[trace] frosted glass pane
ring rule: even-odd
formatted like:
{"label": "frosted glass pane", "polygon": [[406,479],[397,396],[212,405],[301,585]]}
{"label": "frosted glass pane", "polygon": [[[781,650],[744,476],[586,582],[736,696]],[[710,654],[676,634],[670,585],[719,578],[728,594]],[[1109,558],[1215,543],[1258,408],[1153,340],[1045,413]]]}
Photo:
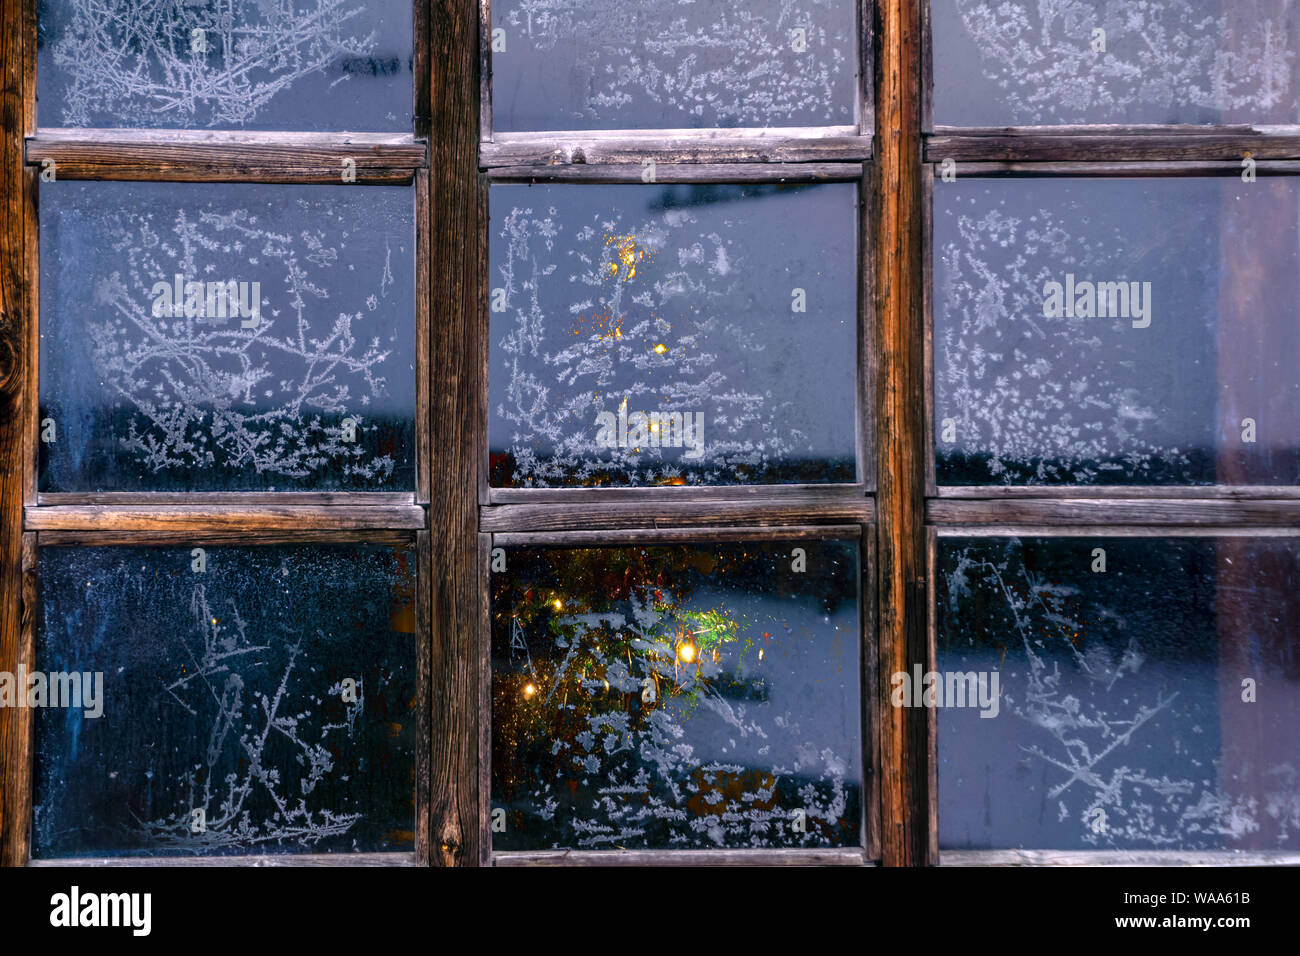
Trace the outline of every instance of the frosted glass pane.
{"label": "frosted glass pane", "polygon": [[1296,485],[1300,480],[1300,331],[1295,304],[1300,298],[1300,180],[1261,176],[1251,183],[1234,174],[1220,178],[1118,179],[963,179],[935,183],[934,250],[934,360],[936,472],[939,484],[1206,485]]}
{"label": "frosted glass pane", "polygon": [[857,70],[856,15],[854,0],[757,0],[742,4],[718,0],[626,0],[616,3],[593,0],[495,0],[492,5],[493,45],[492,65],[493,125],[499,131],[852,125],[857,120],[854,111]]}
{"label": "frosted glass pane", "polygon": [[414,755],[417,742],[414,558],[411,549],[375,545],[207,547],[201,559],[189,548],[41,548],[38,554],[37,669],[44,675],[79,674],[100,687],[95,707],[46,706],[36,712],[34,856],[317,853],[414,850]]}
{"label": "frosted glass pane", "polygon": [[411,490],[414,480],[415,336],[413,190],[405,187],[52,182],[41,185],[40,388],[42,431],[40,485],[42,491]]}
{"label": "frosted glass pane", "polygon": [[753,542],[729,544],[577,549],[506,549],[507,568],[492,575],[492,804],[506,827],[493,833],[493,849],[752,848],[861,846],[863,810],[858,542],[854,541]]}
{"label": "frosted glass pane", "polygon": [[412,131],[412,0],[232,0],[205,2],[190,0],[41,0],[39,7],[38,99],[41,126],[176,128],[318,131]]}
{"label": "frosted glass pane", "polygon": [[856,474],[858,246],[857,190],[853,183],[806,186],[616,185],[494,186],[491,191],[490,279],[491,313],[490,410],[491,482],[497,486],[753,484],[851,482]]}
{"label": "frosted glass pane", "polygon": [[[1069,538],[940,539],[936,597],[937,666],[944,689],[937,713],[940,844],[946,849],[1300,850],[1300,750],[1296,655],[1300,632],[1300,538]],[[957,692],[963,675],[993,691],[994,706],[973,706]]]}
{"label": "frosted glass pane", "polygon": [[1300,58],[1300,10],[1289,0],[930,0],[934,52],[934,120],[937,125],[982,126],[1078,124],[1293,124],[1300,120]]}

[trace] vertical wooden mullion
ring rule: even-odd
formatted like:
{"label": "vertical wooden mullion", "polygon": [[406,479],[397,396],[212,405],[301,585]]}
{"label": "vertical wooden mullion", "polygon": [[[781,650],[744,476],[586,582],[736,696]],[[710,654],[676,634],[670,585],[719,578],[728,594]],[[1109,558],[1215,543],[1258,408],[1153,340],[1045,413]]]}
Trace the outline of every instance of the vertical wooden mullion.
{"label": "vertical wooden mullion", "polygon": [[876,385],[877,435],[879,708],[881,715],[881,858],[884,865],[921,865],[927,862],[929,845],[929,769],[927,712],[921,708],[897,708],[890,706],[890,677],[926,660],[926,566],[924,532],[924,386],[921,331],[922,233],[921,133],[922,92],[921,61],[921,6],[926,0],[880,0],[875,149],[877,168],[877,229],[875,242],[879,368]]}
{"label": "vertical wooden mullion", "polygon": [[430,500],[430,471],[432,464],[431,436],[429,432],[432,352],[431,345],[432,306],[431,291],[432,279],[429,252],[430,198],[429,169],[417,169],[415,174],[416,236],[416,411],[416,442],[415,499],[418,504],[428,505]]}
{"label": "vertical wooden mullion", "polygon": [[479,9],[480,101],[480,136],[483,142],[490,142],[493,137],[492,86],[491,40],[491,0],[479,0]]}
{"label": "vertical wooden mullion", "polygon": [[876,544],[873,525],[864,525],[860,542],[860,590],[859,621],[862,629],[860,647],[862,666],[861,701],[862,717],[866,731],[863,740],[863,760],[864,847],[866,861],[880,860],[880,741],[881,715],[878,695],[874,692],[879,682],[877,649]]}
{"label": "vertical wooden mullion", "polygon": [[430,740],[431,635],[432,631],[430,597],[426,584],[432,571],[430,536],[427,530],[416,532],[416,629],[417,685],[416,691],[417,723],[414,788],[415,828],[415,848],[417,865],[428,866],[432,855],[430,834],[432,788],[430,764],[433,748],[426,743]]}
{"label": "vertical wooden mullion", "polygon": [[486,238],[486,187],[477,170],[479,135],[479,29],[477,0],[450,0],[430,6],[428,52],[432,70],[430,89],[430,202],[429,281],[433,307],[431,420],[431,574],[426,586],[432,612],[432,651],[430,673],[430,861],[432,865],[461,866],[481,862],[482,825],[479,789],[479,679],[481,590],[487,577],[479,559],[477,489],[487,413],[483,304],[479,295],[482,252]]}
{"label": "vertical wooden mullion", "polygon": [[[28,246],[33,178],[24,165],[24,136],[34,118],[33,73],[34,51],[29,50],[34,14],[33,0],[0,0],[0,130],[0,275],[0,671],[16,673],[21,665],[31,666],[31,563],[34,556],[34,538],[23,536],[23,501],[34,491],[28,472],[28,424],[31,382],[31,294],[28,285]],[[0,707],[0,865],[25,865],[29,852],[31,741],[30,709]]]}
{"label": "vertical wooden mullion", "polygon": [[481,532],[478,536],[481,574],[477,657],[479,708],[476,745],[478,749],[480,833],[481,842],[478,862],[480,866],[491,866],[491,834],[490,830],[491,796],[491,715],[492,711],[491,636],[491,607],[492,586],[490,568],[493,534]]}
{"label": "vertical wooden mullion", "polygon": [[859,225],[858,259],[859,275],[857,320],[858,327],[857,398],[857,471],[855,479],[867,494],[875,490],[876,419],[873,413],[875,385],[878,375],[874,320],[875,260],[875,178],[871,164],[867,163],[858,182],[858,203]]}

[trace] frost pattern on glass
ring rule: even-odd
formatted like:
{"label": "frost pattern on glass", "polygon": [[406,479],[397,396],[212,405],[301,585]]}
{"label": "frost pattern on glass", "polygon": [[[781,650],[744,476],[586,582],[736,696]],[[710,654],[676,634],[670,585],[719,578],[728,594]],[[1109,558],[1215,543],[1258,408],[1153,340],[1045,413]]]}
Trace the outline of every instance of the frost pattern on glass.
{"label": "frost pattern on glass", "polygon": [[492,613],[493,777],[494,849],[743,848],[861,846],[862,805],[856,542],[797,542],[806,551],[806,572],[792,570],[794,543],[567,550],[507,549],[507,571],[494,575]]}
{"label": "frost pattern on glass", "polygon": [[[1300,481],[1300,381],[1293,359],[1300,336],[1274,307],[1290,309],[1298,257],[1296,224],[1300,193],[1292,182],[1276,178],[1245,185],[1237,178],[1164,180],[959,180],[936,184],[934,267],[935,468],[939,484],[1290,484]],[[1049,282],[1066,287],[1072,282],[1143,284],[1145,317],[1107,304],[1108,315],[1053,315]],[[1243,439],[1246,418],[1271,424],[1251,442]],[[1267,259],[1266,277],[1259,276],[1259,256]]]}
{"label": "frost pattern on glass", "polygon": [[[948,539],[941,541],[937,604],[937,669],[942,674],[997,673],[1002,697],[996,716],[984,719],[976,709],[946,706],[937,710],[940,846],[950,849],[1296,849],[1300,844],[1300,749],[1293,729],[1300,710],[1294,683],[1297,608],[1294,583],[1300,564],[1298,539]],[[1105,571],[1097,571],[1098,548],[1104,550]]]}
{"label": "frost pattern on glass", "polygon": [[935,50],[935,122],[942,125],[992,126],[1091,123],[1296,123],[1300,116],[1297,94],[1295,45],[1300,29],[1300,11],[1288,0],[1044,0],[1012,2],[987,0],[935,0],[932,20]]}
{"label": "frost pattern on glass", "polygon": [[[42,413],[60,429],[43,458],[43,490],[149,490],[179,486],[194,490],[303,488],[400,489],[413,483],[414,379],[413,218],[410,189],[207,185],[59,184],[42,192]],[[224,304],[209,296],[210,283],[244,282],[247,294]],[[197,299],[187,292],[192,281],[204,284]]]}
{"label": "frost pattern on glass", "polygon": [[[855,473],[856,241],[855,187],[847,183],[806,187],[656,186],[494,186],[492,198],[490,425],[493,485],[522,486],[852,482]],[[637,438],[636,416],[679,415],[685,428],[666,427]]]}
{"label": "frost pattern on glass", "polygon": [[629,0],[615,4],[593,0],[499,0],[492,4],[493,26],[497,29],[493,58],[493,126],[500,131],[559,129],[681,128],[847,125],[854,123],[855,4],[844,0],[766,0],[745,4],[708,0]]}
{"label": "frost pattern on glass", "polygon": [[42,0],[40,11],[39,91],[43,126],[411,131],[411,0],[235,0],[207,3],[178,0]]}
{"label": "frost pattern on glass", "polygon": [[44,672],[103,673],[102,717],[48,708],[37,713],[34,855],[208,855],[413,849],[412,763],[415,744],[414,576],[411,555],[406,549],[361,545],[341,547],[206,548],[204,571],[196,572],[190,548],[44,548],[39,555],[40,604],[37,667]]}

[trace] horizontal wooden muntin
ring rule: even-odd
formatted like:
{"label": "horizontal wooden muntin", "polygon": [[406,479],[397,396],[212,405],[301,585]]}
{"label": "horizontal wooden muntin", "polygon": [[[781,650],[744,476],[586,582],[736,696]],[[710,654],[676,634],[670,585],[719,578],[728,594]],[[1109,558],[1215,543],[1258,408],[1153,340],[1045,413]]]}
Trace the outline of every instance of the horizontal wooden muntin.
{"label": "horizontal wooden muntin", "polygon": [[[45,168],[52,160],[55,179],[191,182],[249,181],[271,183],[348,183],[354,178],[356,184],[411,184],[416,170],[428,167],[427,143],[404,134],[173,130],[41,129],[25,139],[25,163]],[[344,180],[345,162],[350,160],[349,179]]]}
{"label": "horizontal wooden muntin", "polygon": [[623,165],[640,167],[649,159],[657,165],[696,164],[760,164],[862,162],[872,158],[871,135],[860,132],[856,126],[744,129],[604,131],[563,131],[496,133],[491,140],[479,143],[479,168]]}
{"label": "horizontal wooden muntin", "polygon": [[1239,161],[1248,156],[1257,160],[1300,159],[1300,126],[1246,126],[1079,125],[1075,126],[965,127],[940,126],[923,136],[923,154],[926,162],[958,161],[1093,162],[1116,161],[1154,162],[1171,161]]}

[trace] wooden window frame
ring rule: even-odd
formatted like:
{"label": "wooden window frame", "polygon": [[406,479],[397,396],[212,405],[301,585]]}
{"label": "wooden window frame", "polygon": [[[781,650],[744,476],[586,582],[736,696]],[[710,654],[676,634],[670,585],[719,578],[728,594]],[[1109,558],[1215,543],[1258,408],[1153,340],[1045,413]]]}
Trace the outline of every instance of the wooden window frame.
{"label": "wooden window frame", "polygon": [[[323,544],[373,543],[412,547],[416,561],[416,664],[415,845],[413,851],[351,854],[252,855],[215,858],[31,859],[34,722],[30,709],[0,708],[0,865],[202,866],[207,865],[422,865],[429,860],[430,728],[431,604],[427,586],[433,567],[429,525],[431,324],[429,252],[430,0],[413,0],[413,131],[400,134],[40,128],[36,116],[37,0],[0,0],[4,135],[0,174],[4,221],[0,236],[0,535],[0,671],[35,663],[36,549],[49,546],[127,546]],[[414,488],[409,492],[351,492],[39,493],[37,487],[39,302],[38,175],[45,160],[53,160],[58,180],[206,183],[342,184],[343,160],[356,162],[356,189],[380,185],[410,186],[415,229],[416,461]]]}
{"label": "wooden window frame", "polygon": [[[914,658],[935,667],[934,602],[937,539],[950,536],[1225,537],[1300,534],[1300,486],[973,486],[937,486],[935,478],[933,360],[932,215],[936,170],[947,158],[957,163],[957,177],[1175,177],[1240,174],[1244,157],[1255,158],[1259,175],[1300,174],[1300,124],[1268,126],[1109,125],[1098,124],[986,128],[934,126],[930,0],[897,0],[904,20],[917,24],[921,42],[919,97],[911,106],[920,111],[921,231],[917,254],[922,299],[917,317],[922,339],[924,417],[912,441],[923,469],[927,599],[926,642]],[[1300,854],[1283,851],[1219,851],[1029,850],[939,851],[938,828],[936,713],[925,710],[929,772],[912,817],[928,831],[912,845],[916,861],[932,865],[981,866],[1064,865],[1296,865]]]}
{"label": "wooden window frame", "polygon": [[[933,127],[929,0],[859,0],[858,126],[763,130],[495,133],[491,130],[490,0],[414,0],[414,131],[396,135],[39,129],[35,111],[36,0],[0,0],[0,100],[4,137],[0,150],[0,671],[33,663],[36,546],[119,543],[416,540],[420,713],[415,853],[59,861],[128,865],[467,865],[721,863],[896,865],[1223,861],[1214,855],[1002,851],[938,856],[933,711],[889,706],[889,675],[932,660],[933,559],[938,536],[962,533],[1210,534],[1250,528],[1269,534],[1300,526],[1300,488],[937,489],[932,462],[930,223],[935,165],[950,157],[966,172],[994,175],[1100,174],[1111,164],[1148,176],[1236,166],[1247,152],[1278,173],[1300,171],[1300,127]],[[417,474],[415,494],[323,493],[37,495],[37,177],[46,157],[62,179],[288,183],[336,183],[342,158],[357,160],[357,184],[414,183],[417,221]],[[860,534],[863,574],[865,847],[848,851],[696,851],[491,853],[488,829],[490,705],[487,647],[488,555],[494,543],[655,540],[822,534],[848,527]],[[637,182],[643,158],[655,158],[659,182],[859,182],[859,474],[854,485],[667,489],[488,489],[487,191],[493,182]],[[0,865],[25,865],[30,861],[32,723],[29,710],[0,709]],[[1233,861],[1278,862],[1277,854],[1234,854]]]}
{"label": "wooden window frame", "polygon": [[[477,567],[486,570],[490,548],[501,544],[589,542],[594,545],[693,540],[787,540],[838,532],[860,537],[864,581],[859,618],[861,627],[864,816],[861,847],[823,850],[491,851],[490,828],[490,671],[487,654],[487,580],[482,579],[478,657],[471,668],[480,676],[478,714],[466,710],[461,722],[478,725],[478,862],[483,865],[655,865],[659,864],[862,865],[879,861],[878,734],[880,718],[874,636],[875,546],[875,422],[869,412],[877,380],[874,314],[875,181],[872,174],[874,25],[872,0],[857,2],[858,78],[854,126],[754,129],[493,132],[491,103],[491,0],[479,0],[475,22],[479,35],[478,71],[458,75],[465,99],[459,119],[476,148],[473,167],[463,169],[464,216],[476,218],[478,236],[485,238],[489,227],[482,197],[496,183],[642,183],[642,161],[654,160],[656,183],[792,183],[853,182],[858,186],[857,383],[853,398],[857,415],[855,481],[821,485],[529,489],[488,487],[487,403],[472,417],[475,487],[480,548]],[[478,388],[486,381],[489,343],[488,264],[485,246],[474,263],[478,282],[471,320],[451,350],[475,356]],[[461,820],[453,830],[459,834],[470,821]]]}

